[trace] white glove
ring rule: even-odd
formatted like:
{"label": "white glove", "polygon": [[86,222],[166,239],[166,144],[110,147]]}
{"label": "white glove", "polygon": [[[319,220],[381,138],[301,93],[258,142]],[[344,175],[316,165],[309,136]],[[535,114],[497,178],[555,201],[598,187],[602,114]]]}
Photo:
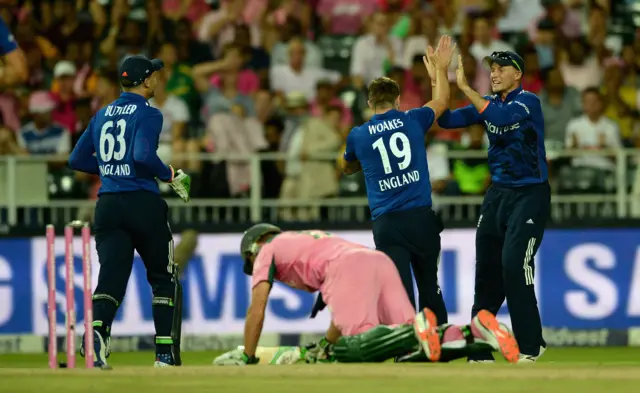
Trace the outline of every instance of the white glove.
{"label": "white glove", "polygon": [[239,349],[235,349],[224,354],[214,359],[213,365],[231,365],[242,366],[250,364],[259,364],[259,359],[254,356],[250,358],[245,354],[243,350]]}
{"label": "white glove", "polygon": [[191,179],[189,175],[185,173],[179,168],[174,174],[173,180],[168,184],[185,203],[190,201],[190,191]]}

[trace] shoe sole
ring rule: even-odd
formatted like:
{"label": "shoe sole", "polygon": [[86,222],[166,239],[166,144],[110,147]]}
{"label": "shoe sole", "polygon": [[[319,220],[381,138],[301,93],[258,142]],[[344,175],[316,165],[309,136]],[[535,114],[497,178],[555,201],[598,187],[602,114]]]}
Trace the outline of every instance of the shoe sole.
{"label": "shoe sole", "polygon": [[480,327],[488,334],[507,361],[511,363],[517,363],[519,359],[519,348],[516,339],[509,331],[502,327],[494,315],[486,310],[481,310],[476,317],[477,322],[481,325]]}
{"label": "shoe sole", "polygon": [[422,312],[417,315],[414,320],[414,332],[424,351],[427,358],[432,362],[436,362],[440,359],[441,353],[440,337],[437,331],[437,319],[434,313],[426,307]]}

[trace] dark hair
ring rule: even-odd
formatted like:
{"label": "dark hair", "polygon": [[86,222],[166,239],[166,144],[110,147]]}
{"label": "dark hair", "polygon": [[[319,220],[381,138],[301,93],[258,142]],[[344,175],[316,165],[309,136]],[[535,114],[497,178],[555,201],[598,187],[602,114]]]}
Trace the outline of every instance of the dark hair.
{"label": "dark hair", "polygon": [[75,108],[84,107],[90,107],[91,105],[91,101],[93,101],[89,98],[82,98],[75,101],[74,106]]}
{"label": "dark hair", "polygon": [[417,54],[418,55],[414,55],[412,59],[412,65],[415,65],[416,63],[423,64],[423,55]]}
{"label": "dark hair", "polygon": [[583,97],[587,95],[588,94],[594,94],[600,99],[602,99],[602,95],[599,88],[595,86],[590,86],[592,87],[588,87],[582,92]]}
{"label": "dark hair", "polygon": [[325,110],[325,113],[333,112],[336,111],[342,114],[343,108],[337,105],[328,105]]}
{"label": "dark hair", "polygon": [[97,77],[105,79],[111,83],[116,84],[120,83],[119,82],[119,76],[117,71],[104,69],[97,72]]}
{"label": "dark hair", "polygon": [[400,94],[400,89],[397,82],[387,77],[380,77],[371,82],[368,89],[368,99],[373,107],[380,105],[393,105],[394,102]]}
{"label": "dark hair", "polygon": [[283,132],[285,127],[284,122],[284,121],[281,117],[277,116],[271,116],[266,120],[265,124],[265,128],[268,127],[274,127],[279,133]]}

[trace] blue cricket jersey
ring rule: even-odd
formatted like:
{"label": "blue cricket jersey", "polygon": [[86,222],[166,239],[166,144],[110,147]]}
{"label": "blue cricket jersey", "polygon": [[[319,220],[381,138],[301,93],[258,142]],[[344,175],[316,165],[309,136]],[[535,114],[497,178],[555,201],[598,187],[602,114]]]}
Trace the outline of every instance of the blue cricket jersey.
{"label": "blue cricket jersey", "polygon": [[433,125],[435,114],[431,108],[423,107],[403,112],[393,110],[373,116],[371,120],[363,125],[353,128],[348,136],[344,156],[345,161],[359,160],[365,177],[368,200],[373,220],[385,213],[432,205],[431,191],[424,138],[426,131]]}
{"label": "blue cricket jersey", "polygon": [[438,120],[438,124],[444,128],[461,128],[476,124],[484,124],[490,144],[488,152],[488,162],[493,184],[508,187],[517,187],[548,182],[548,171],[544,141],[544,122],[540,101],[535,94],[519,88],[508,94],[504,102],[499,95],[485,96],[489,104],[480,112],[472,105],[451,111],[446,111]]}
{"label": "blue cricket jersey", "polygon": [[126,192],[144,190],[160,194],[156,178],[165,181],[170,181],[173,176],[172,170],[159,159],[156,152],[163,121],[162,115],[158,109],[151,107],[146,99],[140,95],[125,92],[116,100],[102,109],[94,116],[69,157],[69,167],[75,170],[93,174],[99,174],[102,183],[98,194]]}
{"label": "blue cricket jersey", "polygon": [[18,48],[17,44],[13,35],[10,31],[8,27],[2,18],[0,18],[0,56],[3,56],[17,49]]}

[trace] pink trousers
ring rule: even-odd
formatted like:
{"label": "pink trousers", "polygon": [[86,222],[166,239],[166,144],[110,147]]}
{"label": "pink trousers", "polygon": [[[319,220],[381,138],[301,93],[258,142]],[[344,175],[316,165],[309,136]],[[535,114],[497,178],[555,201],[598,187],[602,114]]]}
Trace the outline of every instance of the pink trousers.
{"label": "pink trousers", "polygon": [[329,263],[327,269],[325,281],[321,289],[324,300],[332,314],[332,319],[343,335],[355,335],[366,331],[378,325],[395,325],[407,323],[413,320],[415,313],[403,286],[398,272],[392,260],[382,252],[366,249],[355,249],[346,253],[340,258]]}

